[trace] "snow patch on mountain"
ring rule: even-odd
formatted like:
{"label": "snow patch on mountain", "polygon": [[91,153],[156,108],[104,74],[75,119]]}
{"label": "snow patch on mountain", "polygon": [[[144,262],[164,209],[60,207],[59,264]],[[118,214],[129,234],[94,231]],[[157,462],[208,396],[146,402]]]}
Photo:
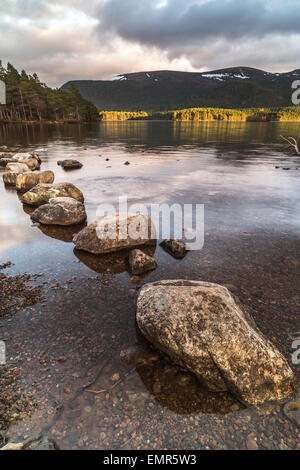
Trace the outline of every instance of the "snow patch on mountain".
{"label": "snow patch on mountain", "polygon": [[118,75],[114,77],[110,80],[113,81],[118,81],[127,80],[127,77],[123,75]]}
{"label": "snow patch on mountain", "polygon": [[210,79],[214,79],[219,81],[223,81],[226,79],[231,78],[235,78],[245,80],[245,79],[249,79],[251,78],[243,73],[237,73],[233,74],[227,73],[206,73],[201,76]]}

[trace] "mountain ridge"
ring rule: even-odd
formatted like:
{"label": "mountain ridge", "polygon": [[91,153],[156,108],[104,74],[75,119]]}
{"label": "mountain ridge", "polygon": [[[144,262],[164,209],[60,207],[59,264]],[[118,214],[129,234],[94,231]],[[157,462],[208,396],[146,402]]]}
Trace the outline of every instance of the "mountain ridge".
{"label": "mountain ridge", "polygon": [[203,72],[190,72],[165,70],[134,72],[117,75],[110,80],[72,80],[63,84],[62,89],[68,90],[72,85],[76,86],[84,98],[92,102],[100,110],[119,110],[134,111],[143,110],[160,111],[193,107],[222,107],[226,108],[287,106],[292,105],[291,99],[292,93],[292,81],[300,79],[300,69],[296,69],[290,72],[274,73],[250,67],[233,67]]}

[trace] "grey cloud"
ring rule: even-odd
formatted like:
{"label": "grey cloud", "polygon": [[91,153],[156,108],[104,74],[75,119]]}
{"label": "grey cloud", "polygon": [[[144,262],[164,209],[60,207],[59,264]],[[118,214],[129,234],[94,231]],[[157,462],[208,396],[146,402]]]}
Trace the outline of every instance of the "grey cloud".
{"label": "grey cloud", "polygon": [[188,0],[184,1],[168,0],[162,8],[158,8],[159,0],[150,2],[146,0],[111,0],[105,3],[101,11],[101,24],[98,29],[107,28],[113,30],[125,39],[142,43],[171,48],[197,40],[209,40],[220,37],[230,40],[235,40],[246,37],[264,37],[271,34],[299,34],[300,10],[297,5],[297,0],[210,0],[206,1]]}
{"label": "grey cloud", "polygon": [[0,58],[4,63],[9,61],[20,69],[24,68],[30,73],[36,72],[50,85],[60,85],[67,80],[84,78],[89,79],[104,79],[122,73],[163,68],[187,70],[202,70],[237,65],[247,65],[273,71],[285,71],[299,68],[300,48],[300,13],[297,0],[126,0],[0,0]]}

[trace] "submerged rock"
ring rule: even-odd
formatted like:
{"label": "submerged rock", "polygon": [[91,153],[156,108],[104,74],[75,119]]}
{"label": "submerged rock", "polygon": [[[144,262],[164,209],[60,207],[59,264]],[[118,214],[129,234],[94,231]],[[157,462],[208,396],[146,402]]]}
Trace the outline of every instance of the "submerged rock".
{"label": "submerged rock", "polygon": [[24,446],[24,450],[29,450],[48,451],[59,450],[59,449],[56,443],[53,439],[43,438],[41,438],[30,442],[25,445]]}
{"label": "submerged rock", "polygon": [[3,174],[3,178],[4,184],[14,186],[16,185],[16,180],[18,175],[23,173],[30,172],[30,171],[27,165],[23,163],[11,162],[6,165],[5,171]]}
{"label": "submerged rock", "polygon": [[297,393],[294,399],[291,401],[285,404],[283,408],[284,414],[295,424],[299,427],[300,427],[300,389],[298,389]]}
{"label": "submerged rock", "polygon": [[31,219],[36,222],[47,225],[59,225],[66,226],[79,224],[85,221],[87,217],[84,206],[82,203],[72,198],[66,197],[59,197],[50,199],[49,204],[45,204],[37,208],[31,215]]}
{"label": "submerged rock", "polygon": [[77,169],[82,168],[83,164],[76,160],[69,159],[65,159],[67,160],[59,161],[56,163],[61,166],[63,166],[61,167],[67,170],[68,169]]}
{"label": "submerged rock", "polygon": [[136,320],[141,331],[148,340],[180,366],[192,372],[212,391],[220,391],[229,390],[243,402],[257,404],[286,397],[292,393],[296,386],[294,375],[286,360],[270,341],[263,336],[250,317],[243,313],[227,289],[220,285],[197,281],[174,280],[157,282],[146,284],[141,290],[138,298]]}
{"label": "submerged rock", "polygon": [[176,258],[180,259],[184,257],[185,256],[187,251],[185,243],[176,239],[167,239],[162,242],[161,242],[160,246]]}
{"label": "submerged rock", "polygon": [[160,360],[160,355],[158,352],[151,349],[145,345],[140,343],[135,344],[124,349],[120,353],[120,357],[122,361],[129,365],[137,367],[140,366],[148,366]]}
{"label": "submerged rock", "polygon": [[138,249],[135,249],[130,252],[129,258],[130,272],[135,275],[137,275],[142,274],[151,270],[153,270],[157,267],[157,263],[154,259]]}
{"label": "submerged rock", "polygon": [[21,196],[21,201],[26,204],[33,205],[37,205],[47,204],[52,198],[63,197],[69,197],[77,200],[84,203],[84,198],[82,193],[77,187],[70,183],[58,183],[56,184],[39,184],[37,185],[29,191],[25,193]]}
{"label": "submerged rock", "polygon": [[122,213],[120,214],[114,214],[103,216],[98,219],[80,232],[73,239],[76,249],[87,251],[94,254],[103,254],[142,245],[152,244],[156,242],[156,238],[155,229],[151,221],[150,217],[140,214],[132,214]]}
{"label": "submerged rock", "polygon": [[45,183],[52,184],[54,181],[54,177],[55,179],[54,173],[51,171],[31,171],[33,172],[29,172],[23,173],[18,175],[16,179],[16,189],[19,191],[27,191],[31,189],[38,184],[42,184]]}

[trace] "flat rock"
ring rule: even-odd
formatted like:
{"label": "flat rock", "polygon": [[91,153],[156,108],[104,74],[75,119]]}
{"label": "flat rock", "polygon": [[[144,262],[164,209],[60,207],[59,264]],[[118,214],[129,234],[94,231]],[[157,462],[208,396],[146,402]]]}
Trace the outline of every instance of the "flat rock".
{"label": "flat rock", "polygon": [[40,206],[31,214],[31,218],[34,222],[38,222],[42,224],[49,225],[59,225],[66,226],[79,224],[85,221],[87,217],[86,212],[84,206],[81,202],[69,197],[59,197],[50,199],[49,203]]}
{"label": "flat rock", "polygon": [[13,162],[6,164],[5,172],[3,174],[3,180],[6,185],[16,186],[16,180],[18,175],[23,173],[30,172],[30,171],[27,165],[23,163]]}
{"label": "flat rock", "polygon": [[287,361],[269,340],[262,335],[251,318],[241,310],[228,290],[224,286],[198,281],[176,280],[172,281],[163,281],[147,284],[141,289],[137,302],[137,311],[136,318],[139,328],[148,341],[171,358],[175,363],[192,372],[212,391],[230,390],[241,401],[252,404],[257,404],[272,400],[278,400],[289,396],[297,386],[295,378]]}
{"label": "flat rock", "polygon": [[71,169],[77,169],[82,168],[83,164],[80,162],[76,160],[69,159],[65,159],[67,160],[59,161],[56,163],[66,170]]}
{"label": "flat rock", "polygon": [[135,249],[130,252],[129,257],[130,272],[134,275],[139,275],[154,269],[158,266],[155,260],[151,257],[140,250],[139,249]]}
{"label": "flat rock", "polygon": [[83,203],[84,202],[84,198],[82,193],[77,187],[70,183],[57,183],[55,184],[39,184],[21,196],[21,200],[24,204],[35,205],[40,206],[38,205],[47,204],[52,198],[63,197],[69,197],[77,200]]}
{"label": "flat rock", "polygon": [[25,163],[28,167],[29,169],[33,171],[35,170],[39,170],[41,161],[37,155],[36,154],[26,153],[17,153],[12,157],[12,161],[14,161],[20,163]]}
{"label": "flat rock", "polygon": [[138,246],[156,243],[156,237],[154,225],[152,223],[150,217],[140,214],[132,214],[122,213],[120,214],[112,214],[101,217],[78,233],[73,239],[76,249],[87,251],[94,254],[102,254]]}
{"label": "flat rock", "polygon": [[54,182],[55,174],[51,171],[34,171],[30,172],[23,173],[18,175],[16,179],[16,189],[19,191],[27,191],[31,189],[38,184],[46,183],[51,184]]}
{"label": "flat rock", "polygon": [[172,255],[176,258],[180,259],[184,257],[185,256],[187,251],[185,243],[179,240],[175,239],[167,239],[163,241],[162,241],[160,245],[163,248]]}
{"label": "flat rock", "polygon": [[11,451],[22,450],[23,448],[23,443],[15,443],[12,442],[8,443],[0,449],[2,452],[2,450],[4,451],[6,450]]}

